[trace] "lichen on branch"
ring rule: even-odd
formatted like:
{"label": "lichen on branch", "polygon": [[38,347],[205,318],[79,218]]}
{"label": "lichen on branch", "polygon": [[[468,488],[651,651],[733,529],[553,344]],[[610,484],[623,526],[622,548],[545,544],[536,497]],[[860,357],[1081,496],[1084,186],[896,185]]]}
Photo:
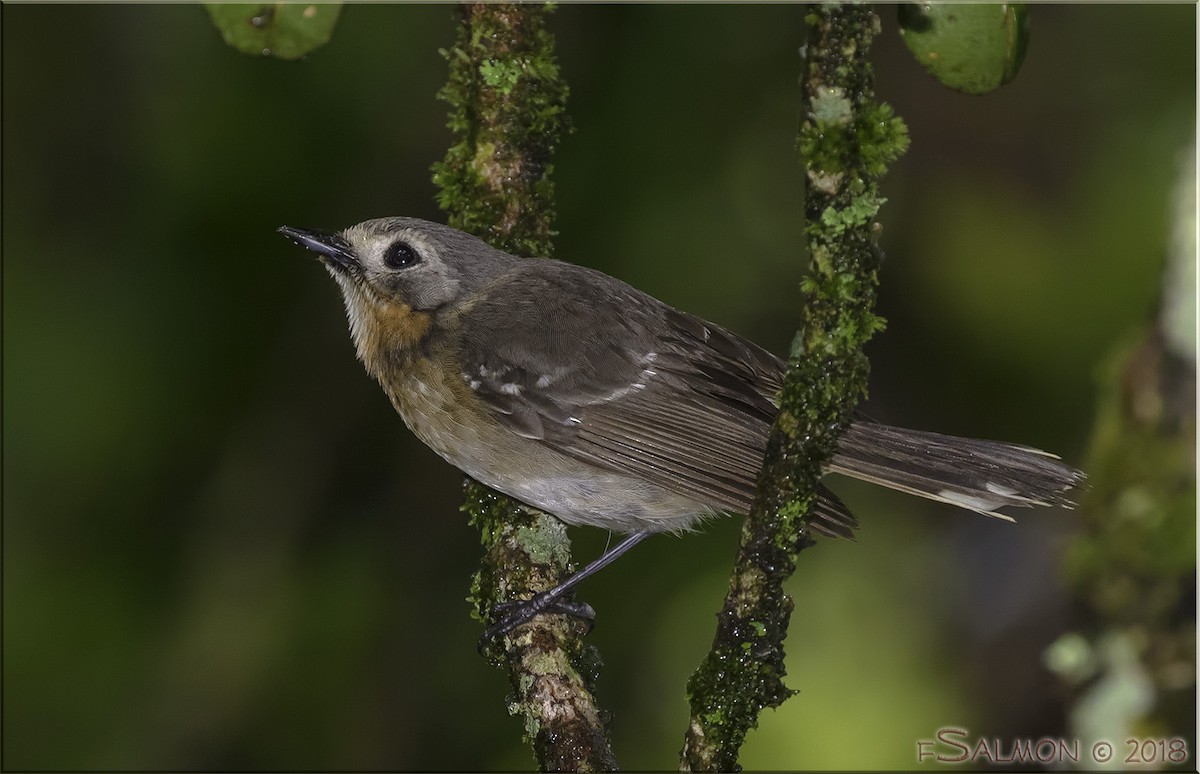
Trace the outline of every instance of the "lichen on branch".
{"label": "lichen on branch", "polygon": [[784,642],[794,604],[781,585],[795,570],[798,553],[810,543],[806,528],[822,470],[858,403],[865,397],[868,368],[862,345],[884,324],[873,312],[880,258],[876,213],[885,200],[878,194],[877,179],[907,147],[907,130],[889,108],[875,101],[869,51],[880,24],[871,6],[818,5],[806,18],[809,26],[802,121],[797,142],[806,176],[805,231],[810,259],[810,273],[801,285],[805,302],[780,396],[780,412],[772,428],[755,503],[743,526],[741,544],[710,652],[688,683],[692,714],[681,755],[682,770],[736,770],[740,747],[763,707],[777,707],[794,693],[784,685]]}
{"label": "lichen on branch", "polygon": [[[451,107],[448,124],[457,140],[433,170],[439,201],[450,225],[479,236],[503,250],[531,257],[551,255],[553,212],[552,154],[566,126],[566,86],[559,76],[552,36],[545,27],[548,6],[483,4],[462,5],[457,41],[445,54],[451,74],[440,95]],[[594,702],[590,683],[598,669],[598,657],[581,643],[585,624],[564,615],[541,615],[493,643],[487,654],[494,664],[507,668],[513,693],[509,697],[509,712],[520,716],[540,769],[590,771],[616,769],[601,711]],[[559,583],[571,573],[570,543],[561,521],[467,479],[464,508],[480,531],[484,555],[470,594],[478,616],[484,621],[497,603],[528,598]]]}
{"label": "lichen on branch", "polygon": [[560,137],[568,128],[565,107],[568,89],[559,74],[552,36],[544,24],[551,6],[482,4],[462,5],[463,22],[455,46],[442,51],[450,66],[450,76],[439,96],[451,105],[448,126],[459,138],[433,170],[439,204],[449,215],[449,225],[478,235],[504,250],[523,256],[548,256],[552,249],[553,196],[552,157]]}

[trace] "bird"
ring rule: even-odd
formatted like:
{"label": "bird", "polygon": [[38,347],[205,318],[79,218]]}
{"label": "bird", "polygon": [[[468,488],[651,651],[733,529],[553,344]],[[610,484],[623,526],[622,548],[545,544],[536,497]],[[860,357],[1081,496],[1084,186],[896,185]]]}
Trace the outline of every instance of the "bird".
{"label": "bird", "polygon": [[[544,611],[591,616],[590,607],[564,600],[566,592],[652,534],[684,532],[721,513],[747,514],[753,501],[786,365],[782,359],[734,332],[673,307],[604,272],[560,260],[514,256],[450,226],[406,216],[368,220],[336,232],[282,226],[277,231],[315,253],[340,288],[356,354],[413,434],[442,458],[479,482],[573,525],[600,527],[625,538],[559,585],[520,602],[498,606],[481,643],[511,631]],[[836,450],[824,470],[1010,521],[1002,507],[1073,506],[1067,494],[1086,477],[1053,454],[1027,446],[888,426],[857,414],[839,436]],[[808,526],[813,534],[851,539],[859,522],[844,503],[821,483]]]}

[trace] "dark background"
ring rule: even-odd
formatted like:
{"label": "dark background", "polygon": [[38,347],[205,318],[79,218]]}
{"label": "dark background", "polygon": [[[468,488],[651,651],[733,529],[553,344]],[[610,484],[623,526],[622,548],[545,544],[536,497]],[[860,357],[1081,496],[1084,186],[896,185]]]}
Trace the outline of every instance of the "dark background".
{"label": "dark background", "polygon": [[[532,761],[505,706],[506,678],[479,660],[465,598],[478,540],[459,510],[461,476],[413,439],[352,355],[338,291],[316,262],[274,232],[277,225],[334,228],[394,213],[438,219],[428,169],[451,142],[439,89],[456,18],[451,6],[347,6],[331,43],[298,63],[255,58],[228,49],[200,6],[3,6],[4,761],[5,768],[528,768]],[[875,55],[878,92],[909,124],[913,147],[884,180],[882,308],[889,328],[872,343],[872,415],[898,424],[1039,445],[1080,464],[1087,447],[1100,364],[1149,318],[1161,280],[1175,186],[1195,131],[1195,6],[1074,6],[1035,6],[1030,50],[1018,80],[986,98],[951,93],[924,73],[904,49],[889,5]],[[575,129],[557,154],[559,257],[603,270],[784,353],[798,320],[802,191],[795,146],[802,11],[800,6],[564,6],[553,19]],[[1017,526],[839,480],[831,482],[864,522],[858,543],[824,541],[803,556],[789,588],[797,603],[788,645],[789,684],[801,694],[763,719],[743,750],[747,768],[912,766],[917,741],[953,724],[987,738],[1067,733],[1059,692],[1042,662],[1044,648],[1074,623],[1059,562],[1079,523],[1071,511],[1020,512]],[[738,519],[724,519],[691,536],[654,538],[582,588],[600,615],[591,639],[606,660],[598,688],[623,768],[674,768],[687,716],[684,682],[708,646],[737,538]],[[608,535],[576,529],[578,558],[597,556]]]}

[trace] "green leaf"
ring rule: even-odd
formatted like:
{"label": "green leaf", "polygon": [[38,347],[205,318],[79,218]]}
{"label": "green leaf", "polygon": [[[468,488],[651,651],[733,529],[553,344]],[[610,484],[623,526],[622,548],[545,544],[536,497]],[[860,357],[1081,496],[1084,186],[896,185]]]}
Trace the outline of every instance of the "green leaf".
{"label": "green leaf", "polygon": [[300,58],[329,41],[341,10],[341,4],[290,3],[277,2],[257,4],[236,4],[206,3],[205,8],[227,44],[241,52],[290,60]]}
{"label": "green leaf", "polygon": [[1021,66],[1028,43],[1028,4],[956,4],[910,3],[899,6],[898,13],[901,35],[911,53],[928,72],[948,87],[971,94],[987,93],[1012,80]]}

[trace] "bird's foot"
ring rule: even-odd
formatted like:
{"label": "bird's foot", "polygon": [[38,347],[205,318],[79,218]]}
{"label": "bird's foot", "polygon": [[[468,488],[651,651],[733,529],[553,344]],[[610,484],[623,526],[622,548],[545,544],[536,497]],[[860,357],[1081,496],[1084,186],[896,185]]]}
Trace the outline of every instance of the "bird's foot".
{"label": "bird's foot", "polygon": [[496,604],[492,612],[492,619],[496,621],[485,630],[478,643],[478,650],[482,654],[490,643],[497,638],[503,636],[542,613],[565,614],[586,621],[589,633],[595,620],[595,611],[589,604],[561,599],[559,594],[548,592],[542,592],[527,600],[515,600]]}

